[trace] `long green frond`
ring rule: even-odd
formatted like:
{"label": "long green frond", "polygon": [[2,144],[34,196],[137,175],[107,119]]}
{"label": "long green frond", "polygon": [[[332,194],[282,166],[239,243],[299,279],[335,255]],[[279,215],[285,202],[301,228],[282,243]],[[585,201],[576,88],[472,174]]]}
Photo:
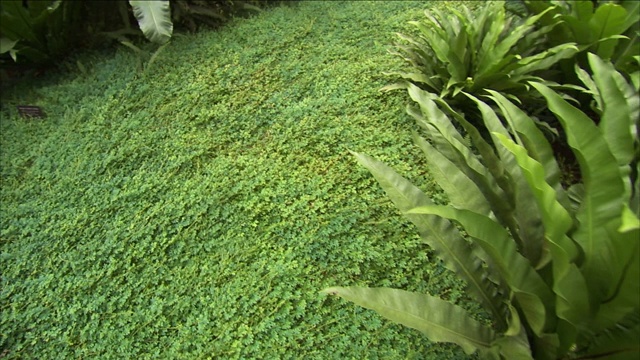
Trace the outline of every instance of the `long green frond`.
{"label": "long green frond", "polygon": [[585,256],[585,262],[581,267],[593,290],[590,294],[594,297],[590,299],[596,304],[605,298],[619,278],[620,266],[618,260],[629,256],[625,254],[620,254],[618,249],[624,249],[619,238],[609,236],[607,229],[613,221],[619,224],[624,201],[625,189],[615,156],[611,152],[605,139],[595,123],[582,112],[569,104],[556,93],[544,85],[537,83],[530,83],[544,96],[550,109],[561,123],[567,135],[567,140],[579,161],[585,189],[585,194],[576,216],[580,225],[572,236],[574,240],[580,244]]}
{"label": "long green frond", "polygon": [[396,322],[423,332],[433,342],[449,342],[459,344],[468,355],[479,349],[489,349],[496,335],[491,328],[471,318],[464,309],[433,296],[387,288],[341,287],[331,287],[321,291],[328,294],[336,295],[363,307],[374,310],[384,317]]}
{"label": "long green frond", "polygon": [[497,266],[503,280],[509,285],[529,323],[537,335],[541,335],[545,328],[545,322],[553,320],[554,308],[547,310],[544,305],[553,305],[554,299],[551,291],[526,258],[517,251],[515,244],[509,233],[500,225],[488,217],[467,210],[457,209],[447,206],[432,206],[419,207],[409,211],[410,214],[433,214],[459,223],[471,237],[475,239],[478,243],[492,259]]}
{"label": "long green frond", "polygon": [[[467,282],[470,292],[491,312],[501,328],[507,326],[502,321],[506,311],[504,307],[503,300],[497,293],[495,285],[491,283],[479,260],[474,254],[474,246],[468,243],[450,222],[437,216],[406,214],[407,218],[413,222],[424,241],[431,246],[447,268],[457,273],[461,278]],[[431,200],[418,188],[383,163],[363,154],[353,153],[359,163],[368,169],[376,179],[399,210],[404,213],[414,208],[433,204]]]}

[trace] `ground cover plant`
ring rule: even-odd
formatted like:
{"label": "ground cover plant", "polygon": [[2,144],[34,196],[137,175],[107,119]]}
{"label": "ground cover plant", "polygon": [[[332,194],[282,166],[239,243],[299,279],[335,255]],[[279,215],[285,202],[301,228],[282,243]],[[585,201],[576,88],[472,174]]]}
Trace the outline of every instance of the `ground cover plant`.
{"label": "ground cover plant", "polygon": [[[166,47],[142,72],[135,64],[140,58],[128,48],[78,57],[82,68],[65,75],[3,89],[0,129],[0,355],[7,359],[88,358],[244,358],[376,359],[411,358],[443,359],[467,357],[458,347],[429,343],[422,335],[387,321],[373,313],[318,294],[318,290],[336,283],[397,288],[437,295],[463,307],[479,319],[487,318],[478,305],[463,290],[463,285],[437,261],[427,261],[431,254],[365,171],[357,168],[347,149],[370,154],[393,166],[439,201],[445,201],[410,142],[411,119],[403,114],[404,94],[381,94],[377,90],[389,81],[381,72],[400,65],[384,51],[392,33],[404,31],[406,22],[419,16],[428,2],[302,2],[299,6],[275,8],[250,19],[232,21],[223,31],[173,37]],[[41,105],[49,117],[43,120],[23,120],[16,115],[15,104]]]}
{"label": "ground cover plant", "polygon": [[[457,343],[468,353],[480,352],[483,358],[508,359],[538,359],[591,358],[628,359],[637,357],[640,351],[637,341],[640,331],[640,225],[638,205],[638,121],[637,92],[612,65],[590,53],[589,60],[595,77],[586,81],[603,109],[598,125],[548,87],[537,83],[530,84],[544,97],[566,131],[569,144],[579,160],[583,181],[565,190],[561,185],[558,167],[550,145],[532,119],[502,95],[491,90],[491,100],[502,110],[503,122],[487,103],[469,95],[478,104],[486,126],[491,132],[491,141],[484,140],[477,129],[435,95],[410,85],[408,92],[418,106],[407,109],[423,129],[428,141],[416,134],[415,141],[422,148],[436,179],[451,198],[451,206],[438,206],[416,187],[383,163],[363,154],[355,153],[360,163],[370,170],[396,205],[416,226],[423,239],[434,248],[448,268],[457,272],[468,283],[468,289],[492,315],[491,325],[481,323],[465,314],[464,310],[437,297],[388,288],[330,287],[323,292],[338,295],[424,333],[433,340]],[[462,124],[477,152],[470,147],[445,112]],[[459,224],[466,232],[460,233],[454,223]]]}

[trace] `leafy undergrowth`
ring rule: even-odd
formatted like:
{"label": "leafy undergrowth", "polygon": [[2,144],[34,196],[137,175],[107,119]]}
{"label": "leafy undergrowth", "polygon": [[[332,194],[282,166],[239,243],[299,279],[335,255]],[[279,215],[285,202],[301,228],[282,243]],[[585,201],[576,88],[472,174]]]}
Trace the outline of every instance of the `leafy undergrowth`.
{"label": "leafy undergrowth", "polygon": [[[374,313],[317,293],[330,285],[387,286],[442,295],[479,315],[479,307],[464,294],[461,284],[432,258],[409,224],[401,218],[370,175],[348,153],[347,149],[368,153],[392,166],[435,198],[445,200],[426,173],[409,135],[414,123],[404,112],[406,100],[402,94],[381,94],[378,89],[389,82],[381,73],[399,66],[385,51],[394,31],[404,30],[407,21],[419,17],[426,3],[392,2],[310,2],[276,8],[249,19],[237,20],[220,31],[176,37],[143,73],[136,65],[138,57],[125,47],[112,54],[88,54],[79,58],[84,71],[21,84],[3,94],[1,127],[0,300],[0,353],[7,358],[315,358],[319,359],[466,358],[460,348],[428,342],[421,334],[384,320]],[[14,109],[17,104],[41,105],[49,116],[43,121],[20,119]]]}

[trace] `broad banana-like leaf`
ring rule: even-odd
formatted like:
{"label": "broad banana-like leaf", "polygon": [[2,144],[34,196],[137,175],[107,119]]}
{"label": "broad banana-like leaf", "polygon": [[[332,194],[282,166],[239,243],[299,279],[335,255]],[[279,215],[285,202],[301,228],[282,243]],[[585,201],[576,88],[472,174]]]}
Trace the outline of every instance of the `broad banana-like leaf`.
{"label": "broad banana-like leaf", "polygon": [[471,318],[464,309],[433,296],[409,292],[402,290],[386,288],[335,287],[331,287],[321,291],[328,294],[336,295],[363,307],[374,310],[384,317],[396,322],[423,332],[433,342],[449,342],[457,344],[469,355],[480,349],[489,349],[496,336],[491,328]]}
{"label": "broad banana-like leaf", "polygon": [[595,83],[591,77],[588,72],[580,68],[576,62],[575,66],[575,71],[577,76],[586,87],[587,88],[582,91],[591,95],[594,100],[596,104],[596,109],[602,112],[603,106],[602,100],[600,94],[597,87]]}
{"label": "broad banana-like leaf", "polygon": [[409,211],[410,214],[433,214],[459,223],[471,237],[475,239],[478,243],[492,258],[494,264],[498,267],[502,279],[507,283],[514,294],[529,324],[537,335],[541,335],[545,329],[545,323],[550,322],[551,330],[555,324],[553,320],[554,312],[554,295],[526,258],[517,251],[515,244],[509,233],[500,225],[488,217],[466,210],[458,209],[448,206],[438,206],[432,205],[419,207]]}
{"label": "broad banana-like leaf", "polygon": [[574,243],[565,235],[572,228],[572,220],[565,208],[560,205],[556,198],[555,191],[544,180],[544,170],[541,164],[527,155],[527,150],[502,134],[496,133],[495,135],[507,149],[513,153],[535,195],[535,198],[542,213],[542,217],[545,228],[545,238],[550,248],[553,259],[553,270],[554,276],[553,291],[558,295],[556,306],[558,316],[576,327],[583,326],[591,311],[589,292],[585,280],[580,271],[573,262],[578,254],[578,250]]}
{"label": "broad banana-like leaf", "polygon": [[169,41],[172,35],[173,29],[173,24],[171,20],[170,8],[170,4],[168,0],[140,1],[129,0],[129,2],[133,9],[134,14],[145,37],[154,43],[163,44]]}
{"label": "broad banana-like leaf", "polygon": [[[481,262],[474,254],[475,246],[467,242],[450,222],[437,216],[406,214],[407,218],[413,222],[422,238],[436,253],[443,260],[444,266],[455,272],[466,282],[471,293],[476,296],[480,303],[493,314],[499,328],[506,328],[504,317],[507,311],[504,306],[504,299],[498,295],[494,284],[490,282]],[[431,200],[418,188],[383,163],[366,155],[352,152],[360,164],[367,168],[376,179],[399,210],[404,213],[413,208],[433,204]]]}
{"label": "broad banana-like leaf", "polygon": [[13,41],[5,37],[0,37],[0,54],[11,51],[14,47],[18,41],[18,40]]}
{"label": "broad banana-like leaf", "polygon": [[493,147],[485,140],[476,127],[471,124],[462,116],[455,111],[442,99],[436,99],[435,102],[457,120],[457,122],[463,126],[482,159],[483,163],[498,186],[504,194],[504,198],[499,199],[509,205],[505,206],[496,206],[496,209],[503,210],[498,215],[498,219],[512,232],[514,239],[521,250],[524,246],[523,241],[520,236],[517,224],[515,220],[513,210],[515,207],[515,195],[512,182],[509,176],[505,172],[503,164],[497,156]]}
{"label": "broad banana-like leaf", "polygon": [[[611,287],[618,283],[623,265],[629,257],[628,252],[620,253],[618,249],[625,249],[619,237],[610,237],[606,228],[616,221],[619,225],[624,202],[625,188],[617,162],[601,132],[594,122],[578,109],[570,105],[555,92],[544,85],[536,83],[529,83],[544,96],[548,103],[549,108],[556,116],[565,130],[569,144],[578,158],[585,188],[584,198],[576,216],[580,225],[573,234],[573,239],[580,244],[584,252],[585,260],[581,268],[593,291],[590,292],[592,304],[599,304],[611,291]],[[619,125],[628,127],[628,123]]]}
{"label": "broad banana-like leaf", "polygon": [[[495,10],[491,9],[491,11],[486,11],[486,14],[492,13],[492,20],[486,33],[481,41],[477,57],[478,69],[476,77],[486,74],[492,74],[486,70],[491,66],[496,63],[498,59],[503,59],[505,56],[496,57],[493,51],[500,36],[503,32],[505,24],[505,12],[498,9]],[[497,4],[485,5],[488,6],[500,6]],[[482,15],[486,15],[484,11]]]}
{"label": "broad banana-like leaf", "polygon": [[[508,331],[494,341],[493,346],[501,356],[500,359],[527,360],[531,360],[533,359],[529,342],[526,331],[523,324],[520,321],[517,310],[510,305],[511,319]],[[540,358],[539,354],[535,355]]]}
{"label": "broad banana-like leaf", "polygon": [[[504,58],[511,48],[531,30],[536,22],[551,9],[547,9],[539,14],[529,17],[519,26],[512,31],[507,36],[488,52],[486,57],[479,62],[477,72],[481,74],[486,73],[493,73],[495,70],[495,66],[496,60]],[[501,4],[498,11],[504,16],[504,5]]]}
{"label": "broad banana-like leaf", "polygon": [[419,22],[408,22],[413,25],[414,25],[420,29],[422,34],[436,57],[444,64],[450,63],[449,62],[448,56],[450,52],[449,49],[449,45],[446,40],[446,35],[443,33],[439,33],[437,29],[440,27],[431,23],[424,24]]}
{"label": "broad banana-like leaf", "polygon": [[[402,78],[410,80],[417,83],[421,83],[425,84],[434,89],[438,88],[435,84],[430,77],[422,73],[418,73],[396,72],[386,72],[382,74],[389,76],[392,75],[396,75]],[[387,90],[391,90],[391,86],[386,86],[382,89]],[[407,88],[406,83],[403,87],[392,88],[395,89],[400,88],[405,89]]]}
{"label": "broad banana-like leaf", "polygon": [[536,71],[548,69],[559,61],[565,59],[573,57],[579,50],[574,43],[569,43],[565,44],[559,45],[550,49],[532,56],[527,57],[520,60],[515,68],[511,73],[513,75],[519,75],[528,74]]}

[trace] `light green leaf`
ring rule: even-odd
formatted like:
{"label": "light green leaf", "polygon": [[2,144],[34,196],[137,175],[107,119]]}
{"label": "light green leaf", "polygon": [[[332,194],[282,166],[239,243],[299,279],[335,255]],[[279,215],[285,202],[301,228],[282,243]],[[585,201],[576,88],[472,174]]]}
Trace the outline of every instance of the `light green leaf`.
{"label": "light green leaf", "polygon": [[538,264],[542,257],[543,248],[544,232],[539,210],[527,181],[526,180],[512,153],[505,147],[501,143],[493,134],[495,132],[508,136],[510,135],[494,111],[485,103],[470,94],[465,94],[477,104],[483,118],[486,128],[490,131],[493,142],[502,163],[505,169],[509,174],[515,190],[516,198],[515,205],[516,219],[518,223],[519,231],[520,236],[524,244],[522,252],[529,260],[533,264]]}
{"label": "light green leaf", "polygon": [[492,329],[469,317],[465,310],[457,306],[435,297],[396,289],[384,288],[336,287],[331,287],[321,291],[328,294],[336,295],[363,307],[374,310],[384,317],[396,322],[423,332],[433,342],[449,342],[459,344],[468,355],[479,349],[490,349],[492,341],[496,338]]}
{"label": "light green leaf", "polygon": [[[511,48],[530,31],[533,29],[533,25],[552,8],[549,8],[538,14],[529,17],[520,25],[514,29],[503,39],[491,49],[486,51],[485,56],[478,65],[477,73],[482,74],[489,73],[493,73],[496,69],[494,65],[497,59],[503,59],[508,53]],[[504,5],[501,4],[496,15],[500,19],[504,17]]]}
{"label": "light green leaf", "polygon": [[18,40],[13,41],[5,37],[1,37],[0,40],[0,54],[11,51],[16,44],[17,44]]}
{"label": "light green leaf", "polygon": [[630,313],[637,313],[640,308],[640,230],[636,229],[623,233],[619,233],[614,227],[608,227],[609,232],[620,239],[618,251],[619,255],[615,260],[622,265],[619,277],[616,280],[612,290],[606,299],[600,306],[594,322],[590,327],[592,331],[597,332],[604,329],[612,327]]}
{"label": "light green leaf", "polygon": [[415,134],[413,137],[415,143],[421,148],[428,162],[430,173],[436,181],[449,197],[450,202],[454,207],[467,209],[487,216],[491,213],[491,209],[481,192],[472,180],[467,177],[455,164],[450,161],[424,139]]}
{"label": "light green leaf", "polygon": [[434,101],[437,97],[411,84],[409,88],[409,96],[420,105],[421,114],[410,112],[421,126],[428,130],[427,135],[434,144],[435,148],[452,162],[474,182],[483,194],[497,217],[504,224],[509,225],[512,206],[504,192],[496,183],[495,179],[484,164],[482,164],[453,125],[451,121],[438,107]]}
{"label": "light green leaf", "polygon": [[546,318],[551,321],[552,317],[547,315],[545,306],[551,306],[549,315],[553,313],[553,306],[554,298],[552,292],[527,260],[517,251],[515,243],[508,232],[496,222],[485,216],[467,210],[457,209],[447,206],[439,206],[431,205],[418,207],[410,210],[408,214],[433,214],[459,223],[471,237],[475,239],[485,252],[490,255],[493,262],[498,268],[502,281],[506,281],[510,288],[514,292],[520,306],[529,324],[537,335],[541,335],[545,327]]}
{"label": "light green leaf", "polygon": [[[545,228],[545,239],[551,251],[553,259],[553,270],[554,276],[553,291],[558,295],[556,299],[557,314],[561,318],[566,320],[575,327],[581,326],[590,313],[589,292],[584,278],[577,267],[573,262],[578,254],[578,250],[574,243],[568,238],[566,234],[572,226],[572,220],[567,211],[556,199],[555,191],[544,180],[544,169],[540,163],[528,156],[527,150],[502,134],[494,133],[497,138],[514,154],[534,194],[539,207],[542,212],[542,217]],[[566,342],[561,338],[561,343]]]}
{"label": "light green leaf", "polygon": [[[595,13],[588,23],[595,38],[597,40],[620,34],[624,31],[627,17],[627,11],[621,6],[616,4],[608,3],[598,7]],[[618,40],[614,39],[610,39],[602,42],[597,42],[595,46],[596,53],[602,58],[607,59],[611,58]]]}
{"label": "light green leaf", "polygon": [[583,90],[583,92],[590,94],[596,102],[596,108],[601,112],[603,108],[603,105],[601,97],[596,84],[591,77],[588,72],[580,68],[576,62],[575,66],[575,70],[576,74],[581,81],[586,87],[589,90]]}
{"label": "light green leaf", "polygon": [[[470,292],[494,315],[499,327],[506,327],[503,317],[506,311],[502,300],[495,291],[495,286],[489,281],[480,261],[474,254],[474,246],[466,241],[451,222],[436,216],[406,214],[407,218],[413,222],[424,241],[431,246],[447,268],[457,273],[461,278],[467,282]],[[433,204],[431,200],[418,188],[384,164],[364,154],[352,153],[361,165],[367,168],[376,179],[399,210],[404,213],[413,208]]]}
{"label": "light green leaf", "polygon": [[513,153],[529,184],[535,195],[535,198],[542,213],[542,217],[545,228],[545,234],[546,240],[555,243],[563,249],[568,255],[571,261],[577,257],[578,251],[576,247],[571,241],[567,239],[566,234],[573,225],[571,217],[565,208],[557,201],[555,191],[549,184],[545,182],[545,176],[544,169],[540,163],[529,156],[526,149],[512,141],[510,138],[498,133],[493,133],[503,145]]}
{"label": "light green leaf", "polygon": [[138,1],[130,0],[129,2],[133,9],[134,14],[144,35],[151,41],[155,43],[164,44],[171,38],[173,30],[173,24],[171,20],[170,9],[170,5],[169,1],[162,0],[152,1]]}
{"label": "light green leaf", "polygon": [[527,149],[529,155],[543,165],[544,170],[545,180],[555,191],[558,200],[563,207],[568,208],[568,200],[560,182],[560,177],[561,173],[554,156],[553,150],[543,134],[528,115],[518,108],[501,94],[492,90],[486,90],[491,94],[490,98],[492,98],[500,108],[511,129],[515,131],[517,143],[523,146]]}
{"label": "light green leaf", "polygon": [[640,312],[637,310],[631,313],[624,319],[610,328],[599,334],[590,345],[585,355],[586,359],[605,358],[608,360],[628,360],[640,358],[640,345],[638,341],[640,338]]}
{"label": "light green leaf", "polygon": [[593,304],[597,304],[606,297],[610,287],[616,282],[620,264],[615,263],[618,238],[609,238],[606,228],[612,221],[619,220],[621,214],[625,189],[616,159],[609,149],[608,145],[595,123],[583,113],[563,100],[557,93],[542,84],[530,83],[544,96],[548,103],[549,108],[556,116],[565,130],[568,143],[572,148],[579,162],[585,190],[585,195],[576,216],[580,225],[573,234],[573,239],[581,245],[585,256],[585,261],[581,268],[590,285],[595,290],[591,292]]}
{"label": "light green leaf", "polygon": [[565,44],[559,45],[540,53],[524,58],[518,62],[518,66],[514,68],[511,74],[516,75],[528,74],[540,70],[546,70],[561,60],[573,57],[579,50],[574,43],[569,43]]}
{"label": "light green leaf", "polygon": [[614,76],[622,76],[616,72],[612,64],[605,62],[596,55],[589,53],[588,58],[594,74],[593,79],[597,87],[599,95],[602,100],[602,113],[599,126],[611,152],[617,159],[618,166],[624,168],[622,176],[629,174],[630,170],[629,165],[634,156],[634,140],[631,131],[633,125],[631,115],[631,111],[629,105],[626,100],[624,90],[619,88],[618,84]]}
{"label": "light green leaf", "polygon": [[635,230],[640,229],[640,220],[632,211],[627,204],[624,204],[622,215],[622,223],[618,230],[619,232],[624,233]]}

